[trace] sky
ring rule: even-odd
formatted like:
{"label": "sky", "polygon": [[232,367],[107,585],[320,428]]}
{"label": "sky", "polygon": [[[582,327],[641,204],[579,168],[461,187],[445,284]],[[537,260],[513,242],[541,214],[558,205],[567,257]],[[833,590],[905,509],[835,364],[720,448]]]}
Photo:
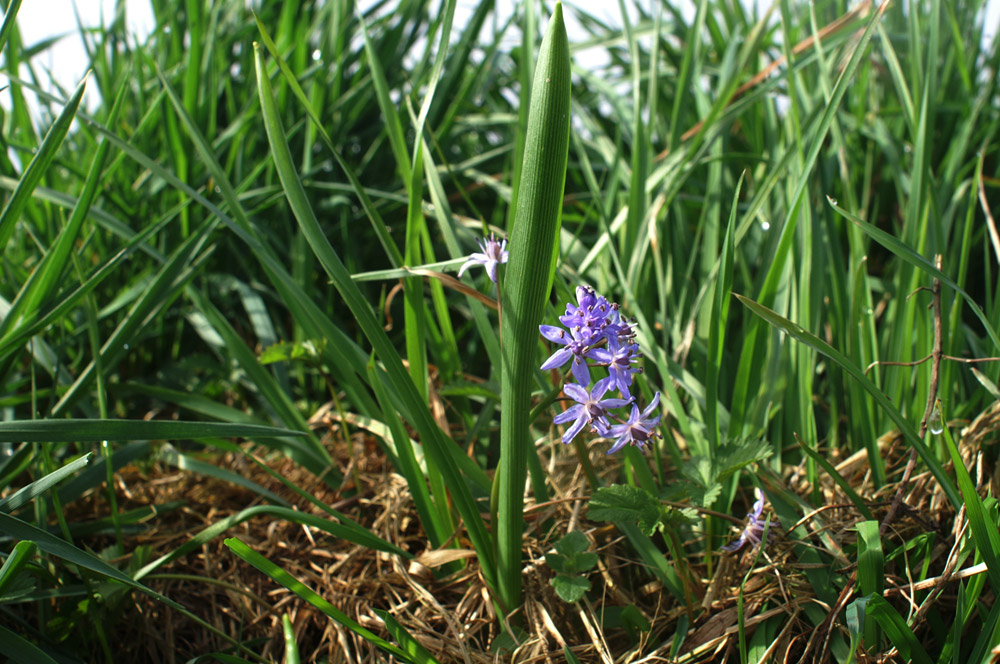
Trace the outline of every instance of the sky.
{"label": "sky", "polygon": [[[77,31],[75,7],[84,26],[96,26],[101,24],[102,13],[108,19],[113,16],[116,0],[26,0],[19,9],[18,22],[24,43],[30,45],[54,36],[64,36],[49,52],[36,60],[37,64],[48,68],[67,91],[74,89],[86,72],[85,52]],[[126,25],[140,40],[154,28],[153,14],[149,0],[126,0]],[[987,39],[992,39],[1000,25],[1000,0],[987,0],[987,27]],[[478,0],[458,0],[455,25],[460,25],[472,12]],[[497,0],[498,13],[509,16],[514,0]],[[612,21],[617,21],[617,3],[607,2],[603,13]],[[693,16],[694,0],[672,0],[681,6],[683,13]],[[90,110],[96,108],[100,101],[96,91],[89,91],[85,103]],[[769,6],[770,0],[742,0],[749,5],[756,4],[763,8]],[[0,94],[0,104],[9,105],[9,96]],[[373,0],[361,0],[363,6]],[[569,30],[573,29],[572,21],[568,21]],[[651,4],[655,0],[641,0]],[[577,0],[567,0],[568,5]]]}

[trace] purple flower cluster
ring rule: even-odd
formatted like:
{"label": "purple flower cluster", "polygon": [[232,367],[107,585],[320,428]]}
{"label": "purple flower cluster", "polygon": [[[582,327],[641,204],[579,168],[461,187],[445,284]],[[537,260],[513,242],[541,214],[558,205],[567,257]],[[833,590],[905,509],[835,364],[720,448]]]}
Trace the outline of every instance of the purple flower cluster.
{"label": "purple flower cluster", "polygon": [[[655,429],[660,419],[660,415],[652,416],[659,403],[659,392],[646,408],[640,411],[631,392],[634,374],[641,372],[638,362],[642,355],[635,341],[634,321],[627,321],[621,315],[618,304],[609,302],[587,285],[576,288],[577,304],[568,303],[565,314],[558,318],[562,326],[541,325],[539,329],[544,338],[563,347],[554,352],[542,366],[542,370],[556,369],[571,361],[570,373],[575,381],[564,384],[564,393],[577,403],[553,419],[556,424],[573,422],[561,439],[567,444],[587,426],[601,437],[616,438],[608,454],[618,451],[628,443],[640,447],[657,435]],[[631,413],[627,420],[615,417],[619,423],[612,425],[609,411],[631,405]],[[591,389],[591,366],[601,366],[607,369],[609,375],[597,380]],[[619,391],[620,398],[603,398],[612,389]]]}

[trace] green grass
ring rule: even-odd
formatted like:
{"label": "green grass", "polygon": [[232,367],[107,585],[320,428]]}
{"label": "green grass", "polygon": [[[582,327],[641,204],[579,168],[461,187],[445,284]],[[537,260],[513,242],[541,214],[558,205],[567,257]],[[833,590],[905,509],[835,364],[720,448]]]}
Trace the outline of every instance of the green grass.
{"label": "green grass", "polygon": [[[459,26],[460,3],[395,0],[359,10],[350,3],[262,2],[251,14],[242,3],[153,0],[157,27],[144,42],[129,34],[123,9],[97,30],[81,30],[92,70],[74,91],[57,89],[42,65],[51,44],[24,44],[10,2],[0,32],[10,110],[0,115],[0,247],[0,654],[15,662],[172,660],[313,661],[327,644],[330,661],[518,661],[531,655],[594,662],[654,654],[709,662],[720,644],[729,661],[868,660],[895,650],[912,661],[983,662],[1000,642],[1000,581],[994,407],[1000,351],[1000,258],[987,220],[999,206],[1000,38],[984,44],[983,0],[898,2],[848,12],[848,2],[781,0],[763,17],[729,1],[699,0],[690,19],[668,4],[620,2],[612,24],[575,4],[519,2],[508,22],[485,0]],[[537,335],[538,324],[553,324],[586,283],[635,318],[644,371],[631,388],[640,405],[661,393],[661,439],[606,457],[609,444],[586,432],[564,447],[562,374],[538,370],[555,348]],[[565,580],[582,599],[566,603],[551,589],[545,554],[572,532],[582,533],[600,562]],[[764,491],[775,536],[759,551],[724,553],[757,487]],[[456,281],[457,269],[489,232],[509,235],[511,256],[496,286],[476,267]],[[146,637],[175,618],[184,622],[184,638]],[[703,628],[713,619],[731,629],[713,642]],[[102,99],[92,113],[80,102],[84,94]],[[947,426],[926,426],[935,407]]]}

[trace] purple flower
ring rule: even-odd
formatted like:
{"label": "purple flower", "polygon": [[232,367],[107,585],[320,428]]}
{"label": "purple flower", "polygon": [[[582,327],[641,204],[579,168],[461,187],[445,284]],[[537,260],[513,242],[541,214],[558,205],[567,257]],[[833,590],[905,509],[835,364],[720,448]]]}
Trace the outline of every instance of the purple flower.
{"label": "purple flower", "polygon": [[607,336],[607,347],[590,349],[585,355],[601,364],[608,367],[609,375],[600,382],[606,382],[609,388],[616,387],[624,398],[631,398],[629,387],[632,382],[632,375],[641,372],[641,368],[632,365],[642,357],[638,345],[629,342],[617,334]]}
{"label": "purple flower", "polygon": [[582,339],[586,340],[589,346],[599,342],[609,321],[609,316],[615,307],[609,303],[604,297],[598,294],[589,286],[581,286],[576,289],[578,305],[567,304],[566,314],[559,318],[560,322],[569,329],[578,329]]}
{"label": "purple flower", "polygon": [[654,429],[660,421],[660,416],[650,417],[658,405],[661,396],[658,391],[648,406],[640,412],[637,405],[633,404],[629,419],[624,423],[611,426],[606,433],[607,437],[618,437],[607,453],[611,454],[619,450],[628,443],[641,448],[644,444],[657,435]]}
{"label": "purple flower", "polygon": [[554,343],[561,344],[565,346],[554,353],[541,365],[540,370],[548,370],[560,367],[572,358],[572,373],[577,382],[583,386],[589,385],[590,375],[584,357],[590,343],[587,339],[582,338],[578,328],[573,328],[568,332],[558,327],[546,325],[540,325],[539,329],[543,337]]}
{"label": "purple flower", "polygon": [[564,443],[569,443],[588,423],[599,435],[605,435],[609,428],[606,410],[626,406],[630,401],[623,399],[601,399],[608,389],[597,384],[589,393],[585,388],[573,383],[569,383],[564,386],[564,392],[578,403],[572,406],[554,418],[552,422],[559,424],[574,420],[573,424],[564,434],[562,438]]}
{"label": "purple flower", "polygon": [[492,232],[487,240],[476,239],[483,253],[472,253],[469,258],[461,267],[458,273],[459,279],[469,267],[475,265],[483,265],[486,269],[491,282],[498,283],[498,264],[508,263],[508,252],[505,248],[507,243],[506,239],[498,242]]}
{"label": "purple flower", "polygon": [[[747,514],[747,521],[738,539],[722,547],[722,551],[731,552],[739,551],[749,540],[754,547],[761,544],[765,523],[771,528],[781,526],[778,522],[761,519],[765,501],[764,493],[758,488],[754,488],[755,500],[752,511]],[[773,531],[769,531],[769,535],[773,535]]]}
{"label": "purple flower", "polygon": [[612,304],[612,310],[607,319],[607,325],[605,329],[605,335],[610,338],[612,336],[618,336],[623,343],[629,343],[633,341],[635,337],[635,319],[627,320],[622,317],[617,304]]}

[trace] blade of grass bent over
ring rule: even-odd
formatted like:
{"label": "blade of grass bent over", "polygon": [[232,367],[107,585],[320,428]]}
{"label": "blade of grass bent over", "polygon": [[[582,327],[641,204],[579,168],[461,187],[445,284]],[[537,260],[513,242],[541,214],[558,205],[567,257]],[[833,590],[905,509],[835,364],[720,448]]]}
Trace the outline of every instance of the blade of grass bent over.
{"label": "blade of grass bent over", "polygon": [[515,610],[521,599],[521,551],[523,532],[523,504],[527,459],[531,442],[528,417],[530,410],[533,373],[536,368],[538,328],[548,297],[547,289],[539,286],[551,282],[566,174],[570,123],[570,65],[568,43],[561,4],[557,2],[541,47],[533,84],[517,203],[510,235],[509,259],[502,290],[501,357],[501,458],[496,479],[499,483],[498,526],[498,555],[501,604],[509,611]]}
{"label": "blade of grass bent over", "polygon": [[455,443],[444,435],[418,393],[393,344],[377,320],[369,303],[353,281],[348,271],[320,227],[300,181],[290,153],[259,43],[255,45],[255,59],[259,98],[275,165],[289,204],[308,243],[374,349],[421,437],[428,457],[444,477],[473,544],[482,562],[482,571],[488,585],[495,588],[495,559],[491,540],[487,532],[478,507],[448,446]]}
{"label": "blade of grass bent over", "polygon": [[1000,349],[1000,337],[978,303],[952,279],[943,272],[934,266],[932,262],[896,237],[863,220],[857,216],[838,206],[832,199],[827,199],[833,209],[860,228],[865,233],[907,263],[923,271],[930,276],[941,281],[941,283],[951,288],[967,302],[972,311],[980,321],[996,348]]}
{"label": "blade of grass bent over", "polygon": [[839,351],[798,325],[756,302],[739,294],[734,294],[736,298],[755,314],[770,324],[827,357],[862,385],[874,398],[901,431],[909,444],[913,446],[943,489],[956,510],[962,506],[962,499],[954,484],[934,455],[924,444],[913,427],[889,400],[864,374],[863,370],[854,365]]}
{"label": "blade of grass bent over", "polygon": [[0,625],[0,653],[16,664],[58,664],[57,660],[53,659],[42,649],[18,634]]}
{"label": "blade of grass bent over", "polygon": [[88,453],[37,480],[23,487],[14,493],[0,500],[0,512],[13,512],[29,502],[35,497],[43,494],[60,482],[88,464],[93,453]]}
{"label": "blade of grass bent over", "polygon": [[304,436],[306,433],[259,425],[167,420],[67,419],[0,421],[0,439],[50,443],[61,442],[85,442],[172,439],[196,439],[222,437],[271,437]]}
{"label": "blade of grass bent over", "polygon": [[989,579],[995,593],[1000,591],[1000,533],[998,533],[996,524],[990,524],[986,518],[988,513],[984,507],[975,485],[955,444],[947,424],[942,432],[946,446],[954,467],[958,485],[965,503],[967,516],[976,546],[986,565]]}
{"label": "blade of grass bent over", "polygon": [[364,639],[406,662],[416,662],[407,652],[386,641],[357,623],[295,577],[268,559],[254,551],[238,538],[228,538],[223,542],[231,551],[281,585],[290,590],[317,609]]}

